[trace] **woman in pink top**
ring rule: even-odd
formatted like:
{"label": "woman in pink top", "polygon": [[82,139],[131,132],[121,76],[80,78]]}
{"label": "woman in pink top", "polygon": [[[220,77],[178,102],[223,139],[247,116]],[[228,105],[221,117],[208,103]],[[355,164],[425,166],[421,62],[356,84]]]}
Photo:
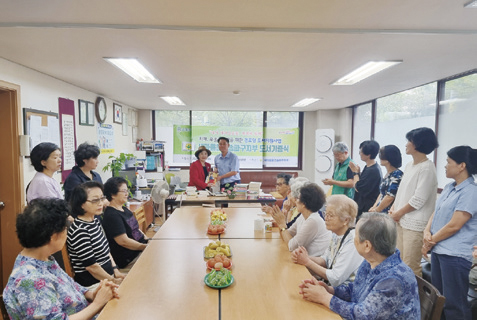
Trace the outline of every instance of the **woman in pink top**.
{"label": "woman in pink top", "polygon": [[37,172],[27,187],[27,202],[37,198],[56,198],[63,199],[64,197],[59,182],[53,178],[54,173],[61,169],[61,150],[55,143],[45,142],[39,144],[32,149],[30,156],[31,162]]}

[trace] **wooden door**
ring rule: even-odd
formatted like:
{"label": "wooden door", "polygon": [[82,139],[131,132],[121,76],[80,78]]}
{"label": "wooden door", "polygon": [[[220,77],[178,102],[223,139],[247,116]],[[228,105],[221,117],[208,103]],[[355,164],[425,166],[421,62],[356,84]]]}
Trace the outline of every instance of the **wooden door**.
{"label": "wooden door", "polygon": [[1,81],[0,82],[0,200],[4,205],[0,207],[0,282],[2,291],[6,284],[14,263],[15,258],[22,249],[17,238],[15,228],[16,215],[23,210],[25,202],[25,196],[23,178],[23,157],[20,156],[19,145],[19,137],[21,125],[21,113],[19,100],[20,96],[19,86]]}

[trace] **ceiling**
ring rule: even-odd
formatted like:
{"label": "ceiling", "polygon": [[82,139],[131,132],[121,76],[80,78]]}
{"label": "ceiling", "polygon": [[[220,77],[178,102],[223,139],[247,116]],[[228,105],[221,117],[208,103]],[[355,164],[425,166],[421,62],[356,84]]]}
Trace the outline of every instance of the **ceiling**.
{"label": "ceiling", "polygon": [[[295,111],[289,106],[303,98],[315,97],[324,99],[300,110],[312,110],[342,108],[477,68],[477,9],[464,9],[465,0],[296,0],[292,1],[274,0],[104,0],[100,1],[70,0],[1,0],[0,15],[0,57],[30,68],[127,105],[141,109],[224,110],[254,110]],[[377,60],[403,60],[402,64],[384,71],[353,86],[330,86],[332,82],[368,61]],[[163,84],[139,84],[105,61],[102,57],[137,57]],[[178,96],[186,103],[187,107],[171,107],[158,96]]]}

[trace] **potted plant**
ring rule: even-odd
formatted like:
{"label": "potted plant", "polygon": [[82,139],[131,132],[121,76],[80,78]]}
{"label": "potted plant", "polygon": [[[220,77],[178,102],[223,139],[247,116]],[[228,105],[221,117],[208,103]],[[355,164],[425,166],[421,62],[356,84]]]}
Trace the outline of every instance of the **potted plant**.
{"label": "potted plant", "polygon": [[[120,153],[120,155],[116,157],[116,156],[111,155],[108,159],[112,160],[106,164],[103,168],[103,172],[110,171],[112,172],[112,177],[117,176],[119,172],[123,167],[126,161],[131,159],[134,158],[134,155],[130,153]],[[132,184],[126,175],[125,179],[126,179],[128,185],[129,195],[131,197],[133,196],[131,192]]]}
{"label": "potted plant", "polygon": [[232,186],[228,183],[226,184],[225,185],[223,189],[222,187],[222,192],[225,192],[227,195],[229,199],[234,199],[236,195],[236,190],[234,186]]}

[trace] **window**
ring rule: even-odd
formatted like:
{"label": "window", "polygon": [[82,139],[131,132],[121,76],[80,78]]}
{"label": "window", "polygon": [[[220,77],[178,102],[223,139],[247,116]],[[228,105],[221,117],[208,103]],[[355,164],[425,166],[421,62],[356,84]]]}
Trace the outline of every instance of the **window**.
{"label": "window", "polygon": [[477,74],[475,73],[460,78],[444,82],[443,99],[439,104],[439,130],[438,134],[439,148],[437,149],[438,179],[439,188],[443,188],[448,183],[452,181],[446,177],[444,167],[446,163],[447,155],[447,151],[456,146],[463,145],[468,145],[473,148],[477,148],[477,138],[475,134],[475,119],[477,119],[477,108],[475,107],[477,103]]}
{"label": "window", "polygon": [[202,144],[212,151],[212,156],[206,161],[213,163],[214,156],[219,153],[217,139],[222,136],[229,138],[230,142],[230,150],[238,155],[243,169],[279,168],[296,169],[301,168],[301,141],[303,114],[298,112],[253,112],[219,111],[155,111],[156,140],[166,140],[166,161],[171,166],[177,166],[188,167],[191,162],[195,160],[194,153]]}
{"label": "window", "polygon": [[[382,146],[392,144],[396,145],[400,150],[403,158],[403,166],[407,163],[412,160],[411,156],[405,154],[406,133],[411,130],[420,127],[428,127],[435,130],[435,116],[436,110],[435,106],[437,91],[437,82],[429,84],[377,99],[376,112],[375,134],[373,138]],[[433,161],[433,152],[428,157]]]}
{"label": "window", "polygon": [[362,170],[366,164],[360,160],[359,151],[359,146],[362,142],[366,140],[370,140],[371,136],[372,122],[372,103],[368,103],[355,107],[353,115],[353,135],[352,152],[351,157],[360,167]]}
{"label": "window", "polygon": [[190,115],[190,111],[177,111],[159,110],[154,112],[155,126],[155,140],[164,141],[166,142],[164,148],[166,165],[173,166],[189,166],[191,157],[191,146]]}

